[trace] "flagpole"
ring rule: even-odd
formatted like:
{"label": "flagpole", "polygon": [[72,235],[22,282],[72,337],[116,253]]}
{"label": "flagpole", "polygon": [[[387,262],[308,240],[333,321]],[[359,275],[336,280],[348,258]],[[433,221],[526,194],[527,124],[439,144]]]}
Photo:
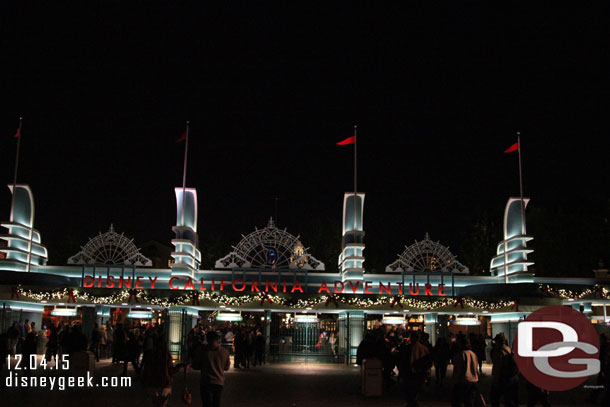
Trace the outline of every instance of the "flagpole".
{"label": "flagpole", "polygon": [[[22,127],[22,123],[23,119],[21,116],[19,119],[19,126],[17,132],[18,136],[17,139],[17,143],[15,163],[14,171],[13,186],[11,202],[11,214],[12,216],[14,209],[14,204],[15,200],[16,188],[18,170],[18,166],[20,150],[21,133]],[[11,221],[13,220],[11,216]]]}
{"label": "flagpole", "polygon": [[188,153],[189,133],[189,121],[186,121],[185,142],[184,160],[183,171],[183,179],[182,186],[183,190],[182,199],[182,226],[186,226],[184,221],[185,217],[184,211],[185,209],[185,202],[186,184],[187,162]]}
{"label": "flagpole", "polygon": [[[354,125],[354,223],[353,228],[355,233],[357,229],[357,125]],[[356,235],[353,236],[356,238]]]}
{"label": "flagpole", "polygon": [[520,132],[517,132],[518,140],[518,150],[519,172],[520,190],[521,212],[521,234],[525,236],[525,223],[524,208],[523,187],[522,170],[521,147],[520,136]]}

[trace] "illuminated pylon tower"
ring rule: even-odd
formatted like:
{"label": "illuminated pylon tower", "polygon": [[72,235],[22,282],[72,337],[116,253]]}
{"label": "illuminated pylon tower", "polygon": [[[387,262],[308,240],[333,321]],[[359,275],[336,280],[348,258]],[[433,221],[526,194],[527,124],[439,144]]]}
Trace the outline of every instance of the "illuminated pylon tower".
{"label": "illuminated pylon tower", "polygon": [[534,238],[526,233],[525,210],[530,198],[526,198],[510,197],[505,208],[503,227],[504,240],[498,244],[496,256],[492,258],[490,266],[491,275],[499,277],[503,277],[505,282],[526,282],[530,280],[533,275],[528,272],[528,267],[535,264],[527,259],[528,255],[535,250],[527,248],[527,242]]}
{"label": "illuminated pylon tower", "polygon": [[339,256],[338,263],[342,281],[353,280],[363,280],[364,269],[363,264],[365,260],[363,252],[365,248],[363,240],[365,234],[363,228],[363,210],[365,194],[361,192],[354,196],[354,193],[345,193],[343,207],[342,238],[342,248]]}
{"label": "illuminated pylon tower", "polygon": [[199,269],[201,261],[201,254],[198,248],[197,221],[197,196],[196,189],[175,187],[175,191],[177,206],[177,219],[176,226],[171,227],[176,236],[172,241],[176,250],[170,254],[174,260],[172,267],[172,275],[194,277],[195,272]]}
{"label": "illuminated pylon tower", "polygon": [[0,225],[8,230],[8,234],[0,234],[0,239],[7,241],[7,247],[0,250],[6,254],[6,258],[0,260],[0,270],[5,270],[25,272],[30,271],[31,266],[46,265],[48,255],[47,250],[41,243],[41,237],[40,232],[33,228],[35,211],[32,191],[28,185],[16,184],[13,192],[13,185],[9,185],[9,188],[14,195],[9,222],[4,222]]}

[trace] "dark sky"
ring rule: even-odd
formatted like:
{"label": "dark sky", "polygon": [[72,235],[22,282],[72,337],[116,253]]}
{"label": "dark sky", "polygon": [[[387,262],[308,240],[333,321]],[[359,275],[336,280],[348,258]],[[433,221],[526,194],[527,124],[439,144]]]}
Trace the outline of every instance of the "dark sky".
{"label": "dark sky", "polygon": [[[426,233],[453,247],[459,247],[462,232],[480,208],[501,214],[508,195],[518,193],[517,156],[502,153],[522,132],[525,190],[534,205],[582,205],[609,197],[609,18],[606,8],[541,8],[526,2],[502,9],[460,4],[451,7],[419,8],[400,2],[327,2],[290,7],[262,2],[232,2],[221,9],[175,1],[156,6],[142,2],[102,2],[96,7],[50,3],[48,7],[3,6],[1,34],[3,108],[0,117],[1,170],[6,184],[12,181],[15,146],[14,133],[20,115],[25,116],[19,179],[33,187],[37,210],[35,224],[52,254],[68,244],[77,247],[113,221],[117,230],[138,240],[155,239],[169,243],[176,212],[172,187],[181,185],[183,145],[175,143],[188,119],[192,126],[187,184],[199,190],[199,232],[221,234],[235,242],[274,213],[274,197],[279,197],[279,224],[295,234],[315,233],[312,219],[339,221],[343,191],[352,190],[352,148],[335,146],[335,142],[351,135],[354,123],[359,125],[359,189],[366,192],[365,225],[368,241],[384,242],[391,254]],[[0,218],[8,218],[10,199],[8,189],[0,189]]]}

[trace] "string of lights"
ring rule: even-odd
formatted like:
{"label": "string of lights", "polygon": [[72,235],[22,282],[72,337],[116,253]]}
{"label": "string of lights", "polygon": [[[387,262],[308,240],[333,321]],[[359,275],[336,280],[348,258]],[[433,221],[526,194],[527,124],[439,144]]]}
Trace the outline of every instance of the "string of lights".
{"label": "string of lights", "polygon": [[550,296],[555,296],[559,297],[563,299],[582,299],[586,297],[591,295],[598,296],[603,298],[607,298],[610,291],[604,287],[598,284],[590,288],[588,288],[578,291],[574,291],[567,289],[560,289],[554,288],[547,284],[540,284],[539,289],[543,296],[545,295]]}
{"label": "string of lights", "polygon": [[367,298],[334,295],[329,297],[325,295],[306,299],[296,299],[267,294],[234,296],[223,294],[200,292],[196,293],[191,292],[171,297],[153,295],[145,291],[123,290],[107,296],[97,296],[87,292],[67,288],[51,290],[25,290],[18,286],[17,293],[25,297],[38,301],[52,301],[72,298],[74,302],[86,303],[100,305],[111,305],[141,302],[162,307],[198,305],[200,300],[209,300],[220,306],[235,307],[258,302],[261,306],[269,304],[298,309],[304,309],[317,307],[323,304],[330,309],[346,306],[360,308],[366,308],[378,306],[389,306],[396,309],[414,308],[428,310],[434,310],[449,306],[459,307],[466,307],[485,310],[496,310],[515,306],[515,300],[486,301],[464,297],[428,299],[419,299],[407,296],[383,296]]}

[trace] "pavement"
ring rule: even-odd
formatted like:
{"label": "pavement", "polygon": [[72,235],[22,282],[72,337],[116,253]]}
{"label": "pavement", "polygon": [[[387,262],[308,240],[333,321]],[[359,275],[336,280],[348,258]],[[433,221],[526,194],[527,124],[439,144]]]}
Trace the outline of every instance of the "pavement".
{"label": "pavement", "polygon": [[[399,384],[386,389],[383,396],[367,398],[361,395],[360,367],[335,364],[295,363],[276,363],[248,369],[231,369],[227,374],[222,400],[223,407],[241,406],[256,407],[316,407],[327,406],[340,407],[377,406],[405,406],[404,398]],[[131,388],[102,388],[72,389],[64,391],[35,388],[13,388],[0,390],[0,406],[14,407],[52,407],[56,406],[67,407],[77,406],[94,407],[145,407],[152,405],[151,398],[138,381],[130,365],[128,373],[132,380]],[[186,385],[193,394],[192,406],[201,406],[199,391],[199,372],[191,371],[186,376],[182,370],[175,377],[172,396],[169,405],[174,407],[183,406],[182,393]],[[422,407],[450,406],[451,384],[449,380],[443,387],[433,384],[426,386],[419,400]],[[549,399],[552,406],[585,406],[584,400],[591,390],[584,385],[571,391],[552,393]],[[109,360],[103,360],[96,365],[95,376],[98,381],[101,376],[112,377],[120,376],[123,365],[112,365]],[[484,375],[479,383],[486,398],[489,392],[491,365],[484,365]],[[523,383],[520,392],[521,405],[525,405],[525,387]],[[58,374],[49,372],[37,372],[49,376]],[[585,385],[594,385],[593,377]],[[450,365],[447,377],[452,377]],[[6,368],[2,373],[6,376]]]}

